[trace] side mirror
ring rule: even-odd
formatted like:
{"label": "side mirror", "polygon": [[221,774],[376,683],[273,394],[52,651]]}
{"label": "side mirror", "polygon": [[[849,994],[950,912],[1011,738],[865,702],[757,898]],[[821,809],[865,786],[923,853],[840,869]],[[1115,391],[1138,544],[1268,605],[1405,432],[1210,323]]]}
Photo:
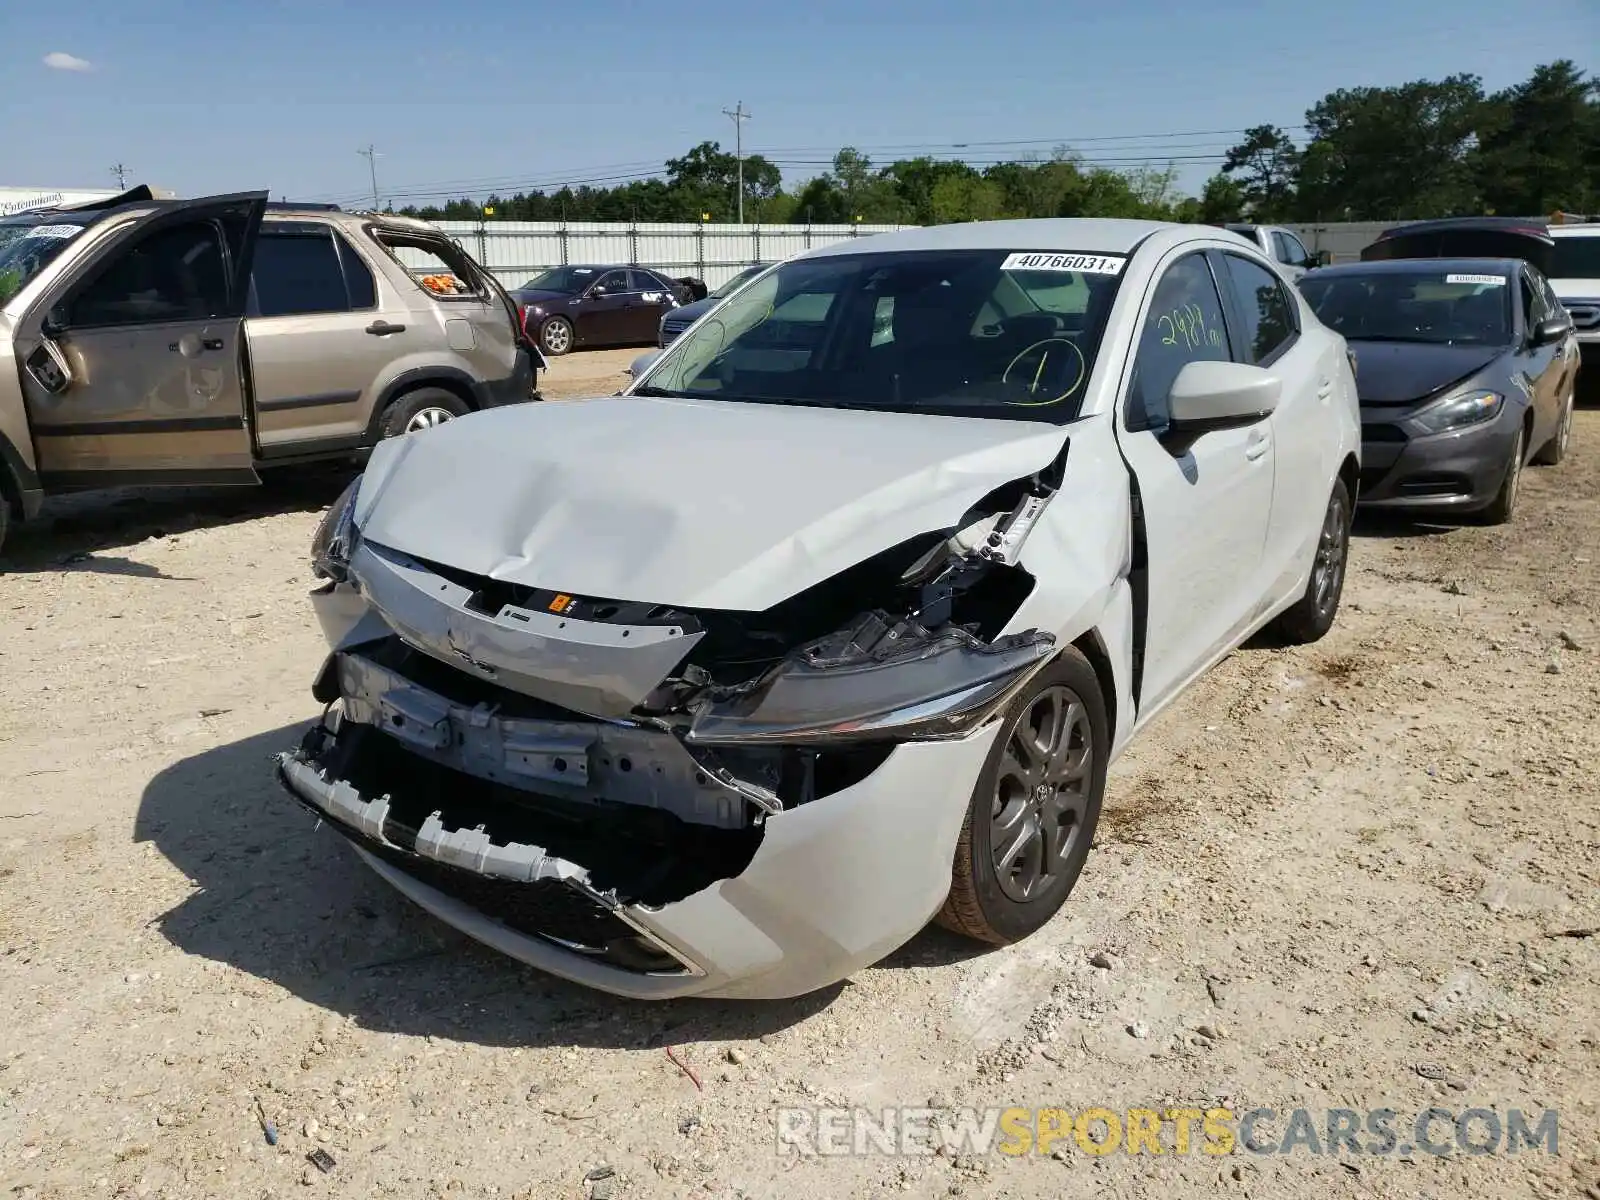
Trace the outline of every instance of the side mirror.
{"label": "side mirror", "polygon": [[631,363],[628,369],[629,376],[637,378],[647,370],[661,357],[662,351],[658,348],[642,354]]}
{"label": "side mirror", "polygon": [[608,288],[597,284],[591,288],[588,294],[589,298],[601,298],[608,294]]}
{"label": "side mirror", "polygon": [[1282,384],[1280,377],[1259,367],[1234,362],[1192,361],[1180,370],[1169,393],[1170,432],[1187,437],[1196,437],[1208,432],[1251,425],[1269,416],[1275,409],[1281,394]]}
{"label": "side mirror", "polygon": [[1331,261],[1331,252],[1325,249],[1316,251],[1312,254],[1308,265],[1314,267],[1320,267],[1328,265]]}
{"label": "side mirror", "polygon": [[47,394],[58,395],[65,392],[71,385],[72,380],[70,368],[64,354],[54,341],[44,340],[27,358],[24,364],[28,373]]}
{"label": "side mirror", "polygon": [[41,333],[48,338],[57,338],[65,331],[67,324],[67,314],[64,306],[58,305],[45,314],[41,322]]}
{"label": "side mirror", "polygon": [[1552,344],[1561,340],[1570,328],[1570,319],[1563,317],[1551,317],[1538,322],[1531,331],[1530,344],[1536,347]]}

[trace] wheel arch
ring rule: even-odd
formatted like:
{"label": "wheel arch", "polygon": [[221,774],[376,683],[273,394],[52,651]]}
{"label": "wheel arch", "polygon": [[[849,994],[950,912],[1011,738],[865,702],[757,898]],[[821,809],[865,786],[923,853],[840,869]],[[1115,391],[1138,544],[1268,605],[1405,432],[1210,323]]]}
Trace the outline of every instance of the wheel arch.
{"label": "wheel arch", "polygon": [[1105,706],[1108,725],[1108,737],[1114,742],[1118,725],[1118,699],[1116,678],[1110,654],[1098,629],[1091,627],[1068,645],[1078,650],[1089,663],[1099,684]]}
{"label": "wheel arch", "polygon": [[374,444],[381,439],[381,432],[385,416],[395,402],[410,393],[423,388],[434,387],[450,392],[475,411],[485,407],[481,393],[481,385],[465,372],[457,368],[439,366],[413,368],[401,373],[385,387],[378,402],[373,405],[366,434],[366,442]]}
{"label": "wheel arch", "polygon": [[1344,484],[1352,506],[1357,502],[1360,476],[1360,469],[1357,456],[1352,452],[1346,454],[1338,469],[1337,478]]}

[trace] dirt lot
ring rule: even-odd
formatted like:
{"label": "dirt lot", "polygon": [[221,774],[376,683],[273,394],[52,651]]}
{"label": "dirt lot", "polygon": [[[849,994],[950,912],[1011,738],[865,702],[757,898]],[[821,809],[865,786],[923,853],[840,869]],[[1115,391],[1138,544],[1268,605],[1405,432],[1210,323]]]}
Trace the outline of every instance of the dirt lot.
{"label": "dirt lot", "polygon": [[[1055,923],[1024,945],[985,954],[933,931],[841,987],[791,1003],[636,1005],[568,987],[465,942],[391,892],[276,790],[268,762],[318,710],[307,689],[322,651],[308,604],[305,552],[315,520],[343,482],[332,474],[294,476],[252,495],[121,496],[56,507],[57,523],[19,533],[0,577],[0,1159],[7,1196],[394,1197],[923,1196],[1600,1197],[1600,934],[1600,809],[1593,765],[1600,760],[1600,410],[1580,411],[1568,464],[1529,471],[1521,516],[1510,529],[1364,526],[1355,546],[1344,614],[1328,639],[1309,649],[1246,648],[1209,674],[1115,768],[1099,845],[1075,896]],[[1360,1157],[1087,1154],[1068,1137],[1053,1155],[796,1159],[775,1153],[777,1104],[928,1104],[1166,1107],[1560,1110],[1560,1154]],[[558,361],[550,393],[614,390],[632,351]],[[306,1164],[318,1146],[336,1161],[327,1175]],[[269,1148],[254,1110],[258,1099],[279,1140]]]}

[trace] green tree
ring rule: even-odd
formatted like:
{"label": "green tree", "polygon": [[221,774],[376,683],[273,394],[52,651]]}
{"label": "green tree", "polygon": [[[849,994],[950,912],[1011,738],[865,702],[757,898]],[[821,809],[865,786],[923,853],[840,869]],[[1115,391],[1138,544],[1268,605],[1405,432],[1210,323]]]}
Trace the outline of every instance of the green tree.
{"label": "green tree", "polygon": [[1259,125],[1246,130],[1242,141],[1227,152],[1221,169],[1223,175],[1237,180],[1245,207],[1253,219],[1262,222],[1282,221],[1289,215],[1294,197],[1299,155],[1293,143],[1282,129],[1273,125]]}
{"label": "green tree", "polygon": [[1219,172],[1208,179],[1197,203],[1197,212],[1193,219],[1203,223],[1218,224],[1241,221],[1245,211],[1245,198],[1244,187],[1238,180]]}
{"label": "green tree", "polygon": [[1537,67],[1527,81],[1492,96],[1486,105],[1475,166],[1484,204],[1491,211],[1508,215],[1538,216],[1557,210],[1588,212],[1600,206],[1600,181],[1595,178],[1597,148],[1600,144],[1600,82],[1586,77],[1570,59]]}
{"label": "green tree", "polygon": [[1480,79],[1463,73],[1438,81],[1418,80],[1395,87],[1368,87],[1336,90],[1306,112],[1310,138],[1302,155],[1294,212],[1302,219],[1380,220],[1435,217],[1474,212],[1479,207],[1473,159],[1476,129],[1485,104]]}

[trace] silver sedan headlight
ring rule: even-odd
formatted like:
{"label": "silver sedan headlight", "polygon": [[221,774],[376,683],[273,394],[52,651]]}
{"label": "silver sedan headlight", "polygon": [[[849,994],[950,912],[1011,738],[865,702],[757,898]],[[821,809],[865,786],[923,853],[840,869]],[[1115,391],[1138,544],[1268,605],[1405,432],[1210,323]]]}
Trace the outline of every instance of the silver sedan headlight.
{"label": "silver sedan headlight", "polygon": [[349,485],[324,515],[314,534],[311,555],[314,577],[339,583],[345,582],[348,577],[348,564],[360,537],[354,521],[354,510],[362,478],[359,474]]}
{"label": "silver sedan headlight", "polygon": [[1504,396],[1497,391],[1479,389],[1446,398],[1426,407],[1411,419],[1430,434],[1445,433],[1482,424],[1497,418],[1504,405]]}

